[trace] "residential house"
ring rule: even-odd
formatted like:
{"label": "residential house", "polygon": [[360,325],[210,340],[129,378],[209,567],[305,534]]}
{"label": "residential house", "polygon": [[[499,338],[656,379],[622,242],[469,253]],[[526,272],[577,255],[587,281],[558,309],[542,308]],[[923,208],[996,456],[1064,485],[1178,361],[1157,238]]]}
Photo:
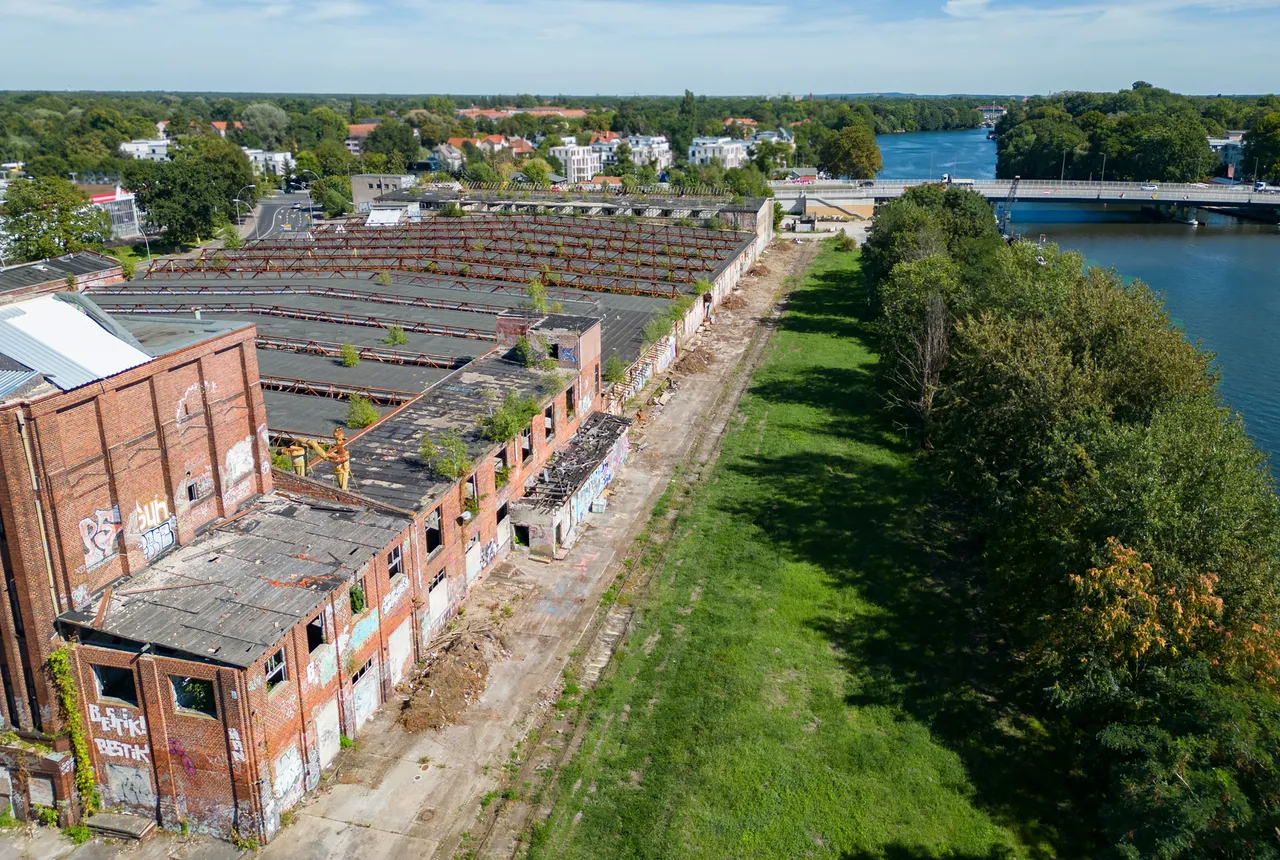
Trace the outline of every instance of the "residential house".
{"label": "residential house", "polygon": [[224,121],[213,121],[210,124],[214,131],[219,137],[226,138],[229,125],[232,131],[243,131],[243,124],[238,121],[231,123]]}
{"label": "residential house", "polygon": [[159,162],[168,160],[171,141],[164,137],[155,139],[141,139],[124,142],[120,144],[119,149],[122,154],[127,157],[140,160],[148,160]]}
{"label": "residential house", "polygon": [[271,151],[242,147],[242,149],[249,158],[256,173],[263,175],[284,175],[296,166],[296,161],[291,153],[286,151]]}
{"label": "residential house", "polygon": [[565,175],[571,184],[576,184],[586,182],[599,173],[602,167],[601,155],[589,146],[567,145],[552,147],[550,151],[551,155],[560,160]]}
{"label": "residential house", "polygon": [[356,174],[351,177],[351,184],[353,203],[357,212],[367,212],[376,198],[384,194],[413,187],[416,183],[416,177],[409,175],[381,174]]}
{"label": "residential house", "polygon": [[727,137],[699,137],[693,139],[688,151],[688,161],[693,165],[706,166],[716,159],[726,169],[742,167],[748,160],[747,146],[745,142]]}
{"label": "residential house", "polygon": [[345,141],[346,148],[354,155],[360,155],[362,151],[362,140],[367,137],[378,124],[378,122],[371,122],[351,124],[348,125],[348,136]]}

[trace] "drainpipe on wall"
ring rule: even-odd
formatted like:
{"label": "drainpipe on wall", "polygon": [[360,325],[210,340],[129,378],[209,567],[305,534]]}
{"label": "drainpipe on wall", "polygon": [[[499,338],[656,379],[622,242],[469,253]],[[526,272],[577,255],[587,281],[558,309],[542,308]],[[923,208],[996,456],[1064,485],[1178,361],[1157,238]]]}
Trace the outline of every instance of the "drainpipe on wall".
{"label": "drainpipe on wall", "polygon": [[43,505],[40,496],[40,489],[35,466],[34,455],[28,431],[25,415],[20,410],[17,414],[18,429],[22,442],[35,503],[45,565],[53,612],[55,616],[61,612],[57,595],[55,577],[48,535],[44,519]]}

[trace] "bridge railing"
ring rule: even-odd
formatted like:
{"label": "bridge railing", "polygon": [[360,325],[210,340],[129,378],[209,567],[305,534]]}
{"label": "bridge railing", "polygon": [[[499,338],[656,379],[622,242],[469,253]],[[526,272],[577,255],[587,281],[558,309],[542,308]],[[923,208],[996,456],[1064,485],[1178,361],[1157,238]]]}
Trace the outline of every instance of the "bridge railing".
{"label": "bridge railing", "polygon": [[[1079,202],[1094,199],[1108,202],[1121,200],[1137,202],[1154,201],[1170,203],[1261,205],[1280,207],[1280,193],[1256,192],[1248,185],[1228,186],[1198,183],[1091,182],[1085,181],[1019,180],[1017,199],[1023,203],[1048,197]],[[811,183],[771,182],[775,194],[789,197],[801,194],[820,196],[824,193],[837,197],[869,199],[899,196],[906,189],[938,180],[823,180]],[[1002,199],[1007,196],[1011,180],[977,179],[962,184],[989,197]]]}

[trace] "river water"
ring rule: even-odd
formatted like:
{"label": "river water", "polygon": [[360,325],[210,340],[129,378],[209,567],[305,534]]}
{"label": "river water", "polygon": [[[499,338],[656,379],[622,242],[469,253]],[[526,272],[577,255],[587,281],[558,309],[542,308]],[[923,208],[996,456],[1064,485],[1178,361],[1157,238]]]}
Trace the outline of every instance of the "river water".
{"label": "river water", "polygon": [[[1042,234],[1061,247],[1082,252],[1089,264],[1114,268],[1127,278],[1140,278],[1164,296],[1170,317],[1193,339],[1198,339],[1218,357],[1223,398],[1244,416],[1248,430],[1263,450],[1280,453],[1280,230],[1201,212],[1202,225],[1100,222],[1098,214],[1069,209],[1047,210],[1031,206],[1014,206],[1013,220],[1018,231],[1035,238]],[[878,138],[885,167],[881,178],[916,178],[947,173],[964,178],[994,178],[996,146],[979,130],[885,135]]]}

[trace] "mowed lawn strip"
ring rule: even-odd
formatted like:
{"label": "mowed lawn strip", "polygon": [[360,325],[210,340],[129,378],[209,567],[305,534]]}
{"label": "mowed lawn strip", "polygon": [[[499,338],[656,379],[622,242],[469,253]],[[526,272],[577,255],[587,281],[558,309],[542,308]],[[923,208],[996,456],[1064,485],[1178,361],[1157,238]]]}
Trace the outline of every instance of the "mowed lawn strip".
{"label": "mowed lawn strip", "polygon": [[921,577],[924,561],[911,536],[924,496],[907,447],[889,430],[871,381],[875,360],[857,316],[863,301],[857,256],[827,247],[792,297],[769,353],[739,407],[743,420],[731,429],[708,485],[690,505],[640,611],[643,618],[588,707],[592,723],[582,750],[560,775],[558,803],[530,856],[548,858],[990,857],[1019,846],[1015,837],[978,806],[961,760],[902,706],[889,622],[897,591]]}

